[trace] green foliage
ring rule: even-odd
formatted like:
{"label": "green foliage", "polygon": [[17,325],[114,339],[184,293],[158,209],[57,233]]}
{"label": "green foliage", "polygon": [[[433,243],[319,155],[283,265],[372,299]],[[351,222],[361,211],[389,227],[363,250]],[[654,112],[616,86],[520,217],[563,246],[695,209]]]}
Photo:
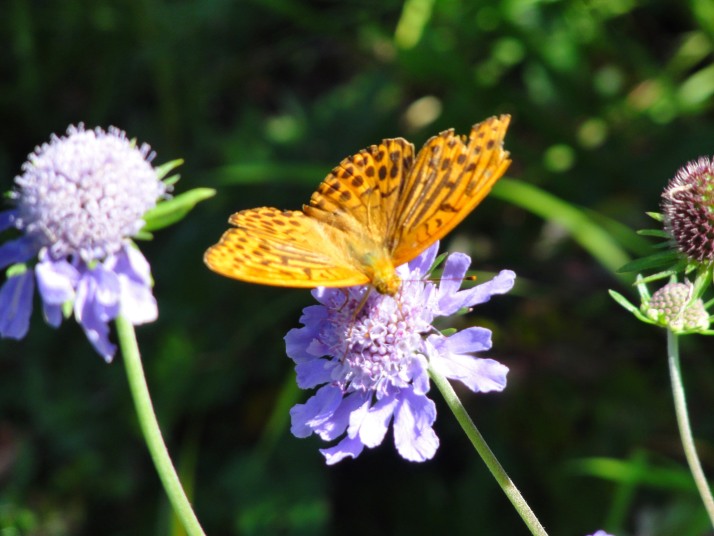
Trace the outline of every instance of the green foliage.
{"label": "green foliage", "polygon": [[145,224],[141,231],[144,232],[152,232],[169,226],[183,219],[195,206],[198,203],[214,196],[216,191],[210,188],[196,188],[186,192],[184,192],[159,203],[153,208],[146,212],[144,216]]}
{"label": "green foliage", "polygon": [[[440,401],[437,428],[442,443],[435,461],[415,466],[399,459],[390,442],[338,467],[325,467],[318,452],[321,442],[291,437],[286,409],[307,396],[293,387],[294,374],[281,340],[311,300],[308,292],[246,285],[211,274],[200,262],[205,249],[220,238],[231,212],[260,205],[297,210],[325,175],[345,157],[385,137],[403,136],[418,145],[446,127],[465,133],[471,124],[500,112],[514,116],[505,144],[514,161],[506,179],[444,242],[445,248],[469,252],[480,271],[516,270],[520,294],[481,306],[460,321],[493,329],[494,348],[488,355],[510,366],[509,387],[500,396],[458,392],[498,456],[551,534],[587,534],[604,525],[617,534],[702,534],[702,510],[688,487],[673,484],[685,471],[667,387],[665,345],[652,328],[635,321],[606,294],[611,286],[626,296],[634,290],[616,271],[627,259],[641,257],[649,246],[630,230],[652,225],[644,211],[658,211],[660,191],[682,163],[712,153],[714,96],[714,10],[710,1],[452,0],[357,2],[314,0],[143,2],[36,2],[12,0],[0,16],[0,70],[8,81],[0,92],[0,191],[8,190],[30,149],[73,122],[119,127],[157,152],[157,161],[186,160],[169,214],[149,215],[148,232],[191,210],[187,217],[140,246],[152,264],[160,320],[137,330],[149,384],[170,451],[196,459],[183,468],[207,534],[525,534],[524,529]],[[140,535],[169,533],[171,516],[138,432],[121,367],[104,365],[72,322],[50,330],[36,311],[30,334],[24,341],[0,340],[0,534]],[[686,337],[683,364],[694,428],[707,461],[712,452],[711,389],[714,367],[707,342]],[[633,484],[632,449],[646,451],[648,460]],[[574,474],[568,462],[593,459]],[[214,187],[219,195],[194,207]]]}

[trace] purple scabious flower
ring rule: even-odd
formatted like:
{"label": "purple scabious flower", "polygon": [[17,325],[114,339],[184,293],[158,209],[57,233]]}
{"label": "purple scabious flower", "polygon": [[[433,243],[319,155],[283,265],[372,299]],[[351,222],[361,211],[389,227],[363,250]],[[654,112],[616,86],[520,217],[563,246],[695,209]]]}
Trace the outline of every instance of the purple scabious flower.
{"label": "purple scabious flower", "polygon": [[505,293],[512,288],[516,274],[505,269],[490,281],[466,290],[459,290],[471,262],[469,257],[460,253],[451,254],[445,262],[442,278],[438,285],[426,280],[437,255],[438,242],[408,264],[396,269],[403,283],[398,293],[393,297],[371,292],[367,285],[343,289],[317,288],[312,293],[320,304],[306,307],[300,320],[304,327],[292,329],[285,337],[287,354],[295,363],[298,386],[303,389],[317,388],[316,392],[306,403],[294,406],[291,411],[292,433],[297,437],[306,437],[314,433],[327,442],[340,439],[336,445],[320,450],[330,465],[349,457],[356,458],[366,446],[370,448],[380,445],[392,423],[396,450],[407,460],[420,462],[433,458],[440,442],[432,427],[436,417],[435,403],[427,396],[430,386],[428,370],[430,366],[449,378],[460,381],[474,392],[502,391],[505,387],[508,368],[494,360],[474,357],[471,353],[488,350],[491,346],[491,331],[480,327],[470,327],[447,336],[433,327],[434,318],[450,315],[488,301],[492,295]]}
{"label": "purple scabious flower", "polygon": [[144,225],[143,215],[166,193],[166,187],[150,164],[155,155],[146,144],[138,146],[117,128],[87,130],[81,125],[68,127],[66,136],[52,136],[50,142],[36,148],[22,167],[23,173],[15,178],[15,188],[9,195],[14,208],[0,213],[0,232],[13,228],[22,234],[0,245],[0,269],[8,267],[7,279],[0,289],[0,337],[22,339],[28,331],[35,283],[39,292],[45,319],[54,328],[73,313],[97,352],[110,362],[117,348],[109,340],[109,323],[121,313],[134,325],[152,321],[157,318],[157,305],[152,293],[152,281],[148,262],[130,240]]}

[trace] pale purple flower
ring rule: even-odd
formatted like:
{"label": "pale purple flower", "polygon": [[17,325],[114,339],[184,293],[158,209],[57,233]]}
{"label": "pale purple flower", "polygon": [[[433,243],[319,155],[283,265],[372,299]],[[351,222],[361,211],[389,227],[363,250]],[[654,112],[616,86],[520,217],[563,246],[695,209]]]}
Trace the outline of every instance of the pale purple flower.
{"label": "pale purple flower", "polygon": [[365,447],[371,448],[381,444],[392,423],[395,446],[402,457],[411,461],[424,461],[433,458],[440,442],[432,427],[436,417],[436,406],[427,396],[430,386],[428,371],[429,365],[449,378],[460,381],[474,392],[502,391],[505,387],[508,368],[494,360],[474,357],[472,353],[488,350],[491,346],[491,331],[480,327],[471,327],[450,335],[443,334],[431,325],[436,317],[446,316],[488,301],[492,295],[505,293],[512,288],[516,274],[506,269],[488,282],[463,291],[459,290],[471,259],[462,253],[451,254],[445,262],[442,278],[438,285],[426,280],[438,251],[438,242],[411,262],[396,269],[404,283],[395,297],[378,294],[366,286],[337,289],[317,288],[312,293],[320,304],[306,307],[300,320],[304,327],[291,330],[285,337],[287,354],[295,363],[298,386],[303,389],[317,388],[316,393],[304,404],[299,404],[291,409],[292,433],[297,437],[306,437],[314,433],[326,441],[338,441],[336,445],[320,450],[330,465],[349,457],[356,458]]}
{"label": "pale purple flower", "polygon": [[599,530],[594,533],[587,536],[615,536],[608,533],[603,530]]}
{"label": "pale purple flower", "polygon": [[157,317],[157,306],[151,290],[152,282],[148,263],[130,240],[144,225],[143,215],[165,194],[166,188],[151,165],[154,154],[146,143],[139,147],[117,128],[87,130],[81,125],[68,127],[66,136],[52,136],[50,142],[36,148],[22,168],[23,173],[15,178],[15,189],[9,194],[14,208],[0,213],[0,232],[15,228],[21,235],[0,245],[0,269],[10,266],[7,279],[0,290],[0,336],[19,339],[26,335],[29,326],[35,282],[41,299],[45,320],[56,328],[72,312],[96,350],[109,362],[117,349],[109,340],[109,323],[121,313],[134,325],[152,321]]}

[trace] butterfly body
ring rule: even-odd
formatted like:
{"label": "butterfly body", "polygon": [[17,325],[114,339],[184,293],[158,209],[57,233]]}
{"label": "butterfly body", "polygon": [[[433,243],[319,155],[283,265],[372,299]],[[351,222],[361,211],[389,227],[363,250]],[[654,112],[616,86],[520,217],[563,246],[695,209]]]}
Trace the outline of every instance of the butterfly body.
{"label": "butterfly body", "polygon": [[401,138],[387,139],[343,160],[320,185],[302,211],[285,211],[268,207],[245,210],[232,215],[229,221],[234,227],[226,231],[218,243],[207,250],[204,260],[211,269],[223,275],[250,282],[287,287],[312,288],[317,286],[340,287],[369,284],[382,294],[395,295],[401,283],[395,267],[411,260],[455,227],[485,196],[510,163],[507,152],[501,147],[510,116],[492,117],[474,126],[468,138],[455,135],[451,129],[431,138],[415,156],[413,145]]}

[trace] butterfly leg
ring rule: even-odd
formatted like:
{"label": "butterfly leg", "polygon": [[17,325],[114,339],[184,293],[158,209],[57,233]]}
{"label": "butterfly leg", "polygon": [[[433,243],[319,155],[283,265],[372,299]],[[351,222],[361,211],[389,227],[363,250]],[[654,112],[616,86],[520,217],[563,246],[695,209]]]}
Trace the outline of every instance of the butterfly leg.
{"label": "butterfly leg", "polygon": [[[347,338],[350,338],[358,315],[364,308],[369,297],[372,291],[372,287],[370,285],[367,289],[362,298],[355,308],[354,312],[352,313],[352,317],[350,323],[350,327],[347,334]],[[347,300],[344,302],[347,303]]]}

